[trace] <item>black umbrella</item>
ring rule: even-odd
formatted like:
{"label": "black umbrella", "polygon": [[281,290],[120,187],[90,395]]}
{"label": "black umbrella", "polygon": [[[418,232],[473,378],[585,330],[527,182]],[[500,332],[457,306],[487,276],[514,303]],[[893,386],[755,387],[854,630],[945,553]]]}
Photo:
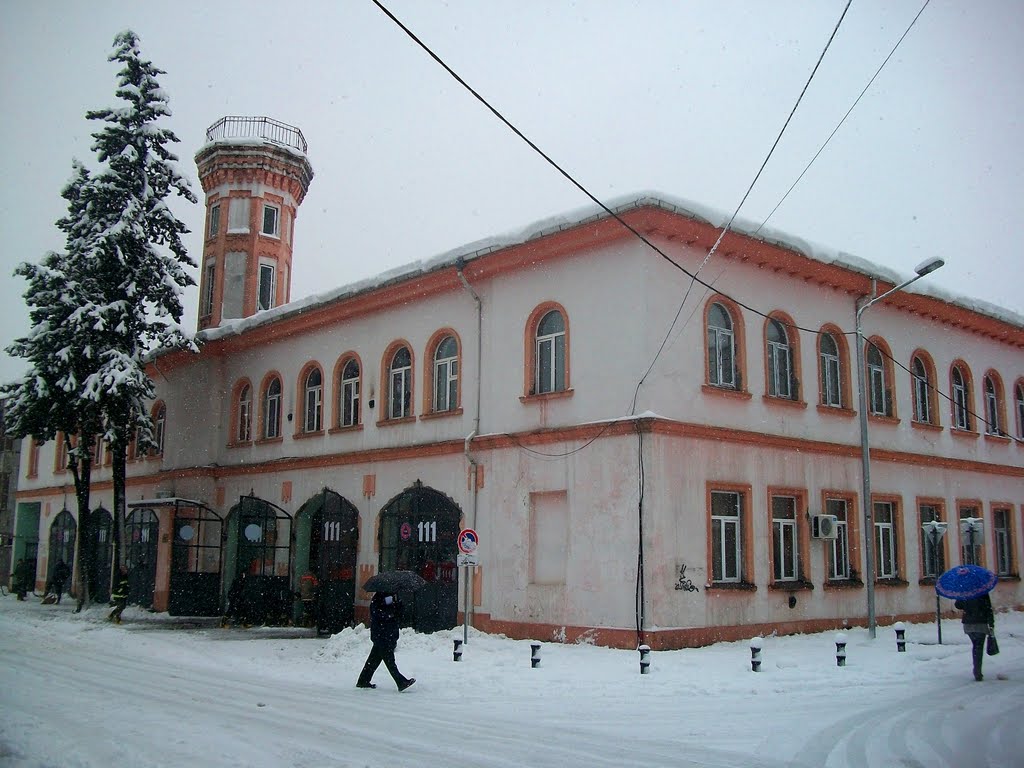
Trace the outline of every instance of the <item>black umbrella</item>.
{"label": "black umbrella", "polygon": [[424,586],[427,582],[420,576],[412,571],[402,570],[396,570],[379,573],[373,576],[364,583],[363,590],[370,592],[383,592],[392,593],[404,591],[414,591]]}

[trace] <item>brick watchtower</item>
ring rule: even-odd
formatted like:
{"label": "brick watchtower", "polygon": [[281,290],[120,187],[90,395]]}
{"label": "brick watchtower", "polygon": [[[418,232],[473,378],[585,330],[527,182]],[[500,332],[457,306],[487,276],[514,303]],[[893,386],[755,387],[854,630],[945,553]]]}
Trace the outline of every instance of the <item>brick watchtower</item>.
{"label": "brick watchtower", "polygon": [[206,199],[206,224],[200,287],[198,330],[219,326],[223,321],[246,317],[289,301],[292,259],[292,238],[297,210],[308,190],[314,172],[306,156],[307,143],[299,129],[265,117],[222,117],[207,130],[207,143],[196,153],[195,160]]}

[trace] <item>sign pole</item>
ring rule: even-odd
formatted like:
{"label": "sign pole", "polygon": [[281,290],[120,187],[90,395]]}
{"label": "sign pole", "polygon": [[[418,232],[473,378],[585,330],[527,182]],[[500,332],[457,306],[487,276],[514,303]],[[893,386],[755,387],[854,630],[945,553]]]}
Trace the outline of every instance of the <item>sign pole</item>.
{"label": "sign pole", "polygon": [[457,558],[457,565],[464,568],[462,581],[464,592],[464,606],[463,643],[468,645],[468,618],[470,610],[471,591],[469,581],[470,568],[478,564],[477,550],[479,545],[479,537],[475,530],[466,527],[459,532],[457,543],[459,551]]}

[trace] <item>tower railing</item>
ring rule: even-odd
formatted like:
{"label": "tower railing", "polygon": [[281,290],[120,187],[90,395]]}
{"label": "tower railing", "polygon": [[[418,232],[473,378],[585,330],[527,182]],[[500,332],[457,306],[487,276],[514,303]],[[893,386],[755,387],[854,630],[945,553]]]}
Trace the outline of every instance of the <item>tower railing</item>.
{"label": "tower railing", "polygon": [[221,118],[209,127],[206,133],[207,142],[227,139],[242,138],[256,138],[296,149],[305,154],[307,150],[307,143],[300,129],[286,124],[268,117],[240,116],[227,116]]}

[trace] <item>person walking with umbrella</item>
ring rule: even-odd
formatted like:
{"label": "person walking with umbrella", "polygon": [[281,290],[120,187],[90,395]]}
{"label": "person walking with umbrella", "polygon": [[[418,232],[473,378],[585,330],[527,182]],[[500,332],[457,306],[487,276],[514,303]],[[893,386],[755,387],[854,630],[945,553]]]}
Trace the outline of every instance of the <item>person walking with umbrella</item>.
{"label": "person walking with umbrella", "polygon": [[376,688],[371,679],[382,660],[399,689],[403,691],[415,682],[415,678],[405,678],[398,669],[394,656],[400,631],[400,623],[403,607],[396,594],[401,591],[415,591],[426,583],[424,579],[411,571],[397,570],[377,574],[364,582],[363,589],[368,592],[375,592],[370,604],[370,623],[372,648],[357,681],[357,688]]}
{"label": "person walking with umbrella", "polygon": [[972,643],[973,674],[976,681],[983,681],[982,664],[986,649],[986,641],[990,646],[989,651],[993,656],[997,651],[994,634],[994,612],[989,594],[997,582],[997,576],[987,569],[974,565],[961,565],[948,570],[937,579],[935,587],[937,592],[941,595],[955,600],[954,607],[963,611],[962,626]]}
{"label": "person walking with umbrella", "polygon": [[372,648],[356,683],[357,688],[376,688],[371,679],[382,660],[395,682],[399,691],[403,691],[415,682],[415,678],[405,678],[398,669],[394,654],[400,634],[400,621],[402,613],[402,604],[395,595],[384,592],[377,592],[370,602],[371,634]]}

